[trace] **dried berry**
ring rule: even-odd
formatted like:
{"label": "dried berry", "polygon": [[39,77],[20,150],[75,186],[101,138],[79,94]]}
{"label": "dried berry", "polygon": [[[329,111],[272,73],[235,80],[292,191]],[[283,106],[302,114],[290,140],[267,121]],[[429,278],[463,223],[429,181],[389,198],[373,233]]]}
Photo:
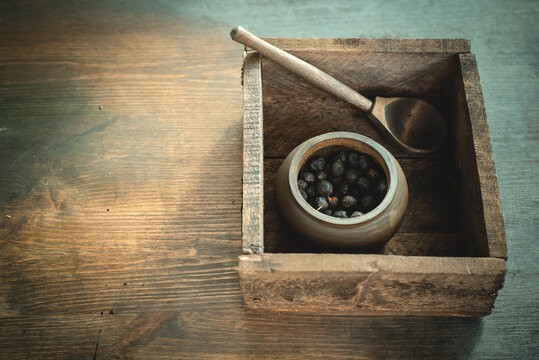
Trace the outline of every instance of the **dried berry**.
{"label": "dried berry", "polygon": [[326,180],[327,178],[327,172],[323,171],[318,171],[316,174],[316,178],[319,180]]}
{"label": "dried berry", "polygon": [[358,189],[364,192],[369,190],[370,186],[370,182],[368,178],[364,177],[360,177],[357,182],[357,185]]}
{"label": "dried berry", "polygon": [[372,210],[374,203],[374,197],[370,195],[366,195],[360,199],[360,207],[367,212],[371,210]]}
{"label": "dried berry", "polygon": [[369,157],[367,155],[363,154],[359,156],[358,161],[358,167],[361,171],[366,172],[370,165]]}
{"label": "dried berry", "polygon": [[345,151],[339,151],[334,155],[333,160],[339,160],[344,163],[347,159],[347,155]]}
{"label": "dried berry", "polygon": [[342,197],[341,205],[346,209],[350,209],[356,206],[357,204],[357,199],[354,197],[350,195],[349,195]]}
{"label": "dried berry", "polygon": [[359,198],[362,194],[362,190],[361,192],[357,186],[352,186],[351,191],[350,190],[349,195],[351,195],[357,198]]}
{"label": "dried berry", "polygon": [[328,202],[330,208],[336,208],[338,206],[339,202],[339,201],[338,197],[334,196],[333,197],[329,197],[327,198]]}
{"label": "dried berry", "polygon": [[351,166],[357,166],[358,164],[359,157],[359,153],[358,153],[354,151],[350,151],[348,154],[347,158],[348,162]]}
{"label": "dried berry", "polygon": [[324,156],[316,156],[309,159],[299,173],[297,185],[301,195],[311,206],[327,215],[344,218],[360,216],[377,206],[387,191],[387,180],[384,173],[380,167],[371,157],[356,150],[343,151],[339,150]]}
{"label": "dried berry", "polygon": [[305,191],[309,198],[314,198],[316,195],[316,191],[314,187],[315,186],[309,186]]}
{"label": "dried berry", "polygon": [[325,159],[322,157],[317,157],[310,162],[309,166],[310,170],[319,171],[320,171],[324,170],[326,163],[325,164]]}
{"label": "dried berry", "polygon": [[316,180],[316,178],[314,174],[310,172],[306,171],[302,173],[302,175],[303,179],[308,183],[314,183]]}
{"label": "dried berry", "polygon": [[345,180],[351,183],[353,183],[357,181],[359,177],[359,173],[358,170],[354,169],[349,169],[344,172],[344,176]]}
{"label": "dried berry", "polygon": [[317,197],[314,201],[314,203],[313,204],[317,211],[324,211],[328,209],[329,205],[327,200],[323,197]]}
{"label": "dried berry", "polygon": [[337,210],[339,211],[335,211],[333,214],[334,217],[343,218],[348,218],[348,216],[346,212],[347,211],[341,210]]}
{"label": "dried berry", "polygon": [[338,176],[340,177],[333,177],[331,180],[331,181],[333,184],[335,186],[341,183],[343,180],[342,176]]}
{"label": "dried berry", "polygon": [[331,168],[331,172],[334,177],[337,177],[342,175],[344,171],[344,162],[339,159],[332,164]]}
{"label": "dried berry", "polygon": [[337,190],[340,195],[347,195],[350,191],[350,185],[346,182],[341,182],[338,186]]}
{"label": "dried berry", "polygon": [[316,185],[316,189],[319,195],[326,197],[331,196],[333,192],[333,187],[332,183],[326,180],[320,180]]}

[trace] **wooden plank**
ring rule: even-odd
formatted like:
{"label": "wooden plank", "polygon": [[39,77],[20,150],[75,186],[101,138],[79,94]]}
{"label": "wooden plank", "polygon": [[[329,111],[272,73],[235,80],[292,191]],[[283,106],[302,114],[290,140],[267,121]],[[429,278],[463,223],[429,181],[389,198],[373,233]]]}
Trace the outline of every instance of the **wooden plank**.
{"label": "wooden plank", "polygon": [[335,253],[358,254],[376,254],[410,256],[431,256],[456,257],[465,255],[460,236],[455,233],[419,233],[397,232],[384,246],[374,248],[351,250],[347,249],[346,252],[340,249],[330,248],[325,248],[308,241],[300,236],[293,233],[289,227],[283,223],[277,223],[273,230],[266,230],[265,235],[265,249],[266,253]]}
{"label": "wooden plank", "polygon": [[503,218],[500,202],[495,169],[490,143],[490,137],[484,108],[475,59],[472,55],[460,55],[462,67],[446,89],[445,99],[450,133],[450,140],[449,147],[452,152],[452,167],[455,172],[455,182],[457,199],[460,210],[460,226],[469,254],[477,256],[489,256],[507,259],[507,253]]}
{"label": "wooden plank", "polygon": [[[221,40],[220,33],[204,34],[181,23],[147,16],[126,21],[126,14],[93,13],[62,21],[43,17],[45,22],[25,20],[18,30],[2,25],[0,59],[0,114],[0,310],[3,316],[23,321],[27,317],[57,314],[84,317],[112,310],[117,314],[181,311],[195,307],[221,309],[240,305],[240,289],[235,271],[236,257],[241,251],[242,91],[240,81],[241,49]],[[28,341],[16,349],[24,359],[25,350],[34,347],[34,358],[46,358],[47,351]],[[48,31],[29,30],[29,22],[38,27],[47,23]],[[0,333],[8,337],[14,333],[2,326]],[[128,43],[120,28],[133,36]],[[215,44],[202,46],[204,39]],[[39,4],[23,7],[29,11]],[[8,358],[1,348],[0,358]],[[71,339],[67,329],[62,335]]]}
{"label": "wooden plank", "polygon": [[278,47],[287,51],[308,50],[337,51],[383,52],[419,52],[442,53],[465,53],[470,52],[470,41],[465,39],[380,39],[358,38],[308,38],[304,39],[290,38],[279,38],[265,37],[263,39]]}
{"label": "wooden plank", "polygon": [[[310,51],[291,51],[290,53],[322,70],[357,91],[370,96],[381,96],[388,97],[406,94],[412,96],[423,96],[427,94],[440,93],[449,77],[457,69],[457,54],[415,53],[387,53],[343,51],[337,52],[326,52],[322,50],[312,50]],[[314,98],[318,97],[318,92],[312,94],[311,90],[316,87],[309,83],[262,55],[264,96],[288,95],[292,101],[297,96],[301,97],[309,95]],[[321,93],[327,93],[317,88]]]}
{"label": "wooden plank", "polygon": [[[364,134],[385,146],[397,157],[410,155],[388,141],[377,130],[359,109],[317,88],[262,56],[262,73],[264,112],[265,123],[264,130],[265,156],[285,156],[298,144],[313,136],[332,131],[350,131]],[[439,108],[442,114],[446,111],[441,106],[443,102],[441,97],[448,81],[457,69],[457,58],[455,54],[390,53],[356,52],[351,51],[327,52],[311,50],[291,53],[316,66],[372,100],[377,95],[386,97],[399,96],[417,97],[428,101]]]}
{"label": "wooden plank", "polygon": [[502,287],[506,270],[505,261],[493,258],[406,257],[402,256],[332,254],[264,254],[241,256],[239,262],[240,284],[245,303],[249,308],[280,311],[382,315],[477,316],[490,314],[498,290]]}
{"label": "wooden plank", "polygon": [[490,133],[488,125],[476,60],[474,54],[460,54],[459,58],[462,71],[462,78],[474,142],[474,148],[478,174],[478,178],[481,196],[483,222],[488,243],[488,255],[492,257],[507,259],[507,248],[505,234],[505,230],[494,160],[491,145]]}
{"label": "wooden plank", "polygon": [[244,92],[243,137],[243,179],[242,236],[244,253],[264,253],[263,194],[264,166],[263,161],[263,130],[262,95],[262,80],[259,54],[252,51],[246,51],[244,55],[243,72],[242,76]]}
{"label": "wooden plank", "polygon": [[[0,337],[2,359],[94,359],[165,359],[169,358],[190,359],[274,359],[278,358],[293,359],[319,358],[344,360],[349,359],[389,358],[396,354],[405,358],[415,357],[420,343],[421,354],[429,358],[439,358],[440,348],[447,357],[458,358],[462,350],[456,349],[455,342],[461,346],[473,347],[477,334],[484,334],[484,321],[477,319],[417,317],[364,317],[311,315],[307,316],[301,314],[245,311],[239,302],[224,309],[214,309],[210,307],[196,311],[185,311],[141,312],[137,314],[120,314],[108,315],[52,313],[44,316],[1,317],[2,331]],[[525,337],[525,330],[516,327],[517,334]]]}
{"label": "wooden plank", "polygon": [[[408,209],[402,224],[392,242],[382,249],[373,249],[368,251],[394,253],[402,255],[423,255],[448,256],[463,255],[460,241],[458,225],[457,205],[454,201],[452,179],[446,163],[442,159],[434,158],[426,159],[411,158],[399,160],[408,181],[409,195]],[[277,170],[283,159],[265,159],[264,204],[265,210],[264,215],[265,231],[264,229],[265,252],[312,252],[335,251],[314,246],[302,239],[286,226],[279,217],[274,202],[274,183]]]}
{"label": "wooden plank", "polygon": [[485,231],[484,219],[482,217],[481,201],[476,160],[471,129],[460,69],[446,90],[445,98],[447,102],[445,108],[447,109],[446,118],[448,122],[448,146],[452,152],[450,168],[455,171],[455,191],[456,199],[459,205],[459,226],[467,252],[471,256],[488,256],[488,242]]}

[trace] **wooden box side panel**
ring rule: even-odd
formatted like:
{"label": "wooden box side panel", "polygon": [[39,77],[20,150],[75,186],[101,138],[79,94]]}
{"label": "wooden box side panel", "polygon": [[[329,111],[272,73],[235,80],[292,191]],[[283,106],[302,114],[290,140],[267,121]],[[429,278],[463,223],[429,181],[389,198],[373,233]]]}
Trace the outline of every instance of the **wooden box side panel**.
{"label": "wooden box side panel", "polygon": [[455,170],[456,193],[458,198],[461,232],[467,252],[471,256],[480,256],[507,259],[507,251],[503,219],[488,126],[475,58],[473,54],[459,54],[459,70],[453,80],[452,85],[447,87],[445,99],[449,102],[444,106],[448,109],[447,118],[450,125],[450,147],[452,151],[452,166]]}
{"label": "wooden box side panel", "polygon": [[[284,157],[300,143],[318,134],[345,129],[365,135],[382,144],[397,157],[410,157],[411,154],[394,145],[385,138],[359,109],[323,91],[265,58],[261,57],[263,72],[263,90],[264,114],[266,126],[264,130],[265,155],[271,157]],[[372,100],[376,96],[405,96],[422,98],[436,106],[440,104],[441,95],[448,81],[453,75],[458,66],[457,54],[445,53],[397,53],[311,50],[313,51],[289,51],[294,55],[316,66]]]}
{"label": "wooden box side panel", "polygon": [[366,52],[409,52],[432,53],[466,53],[470,52],[470,41],[465,39],[397,39],[363,38],[310,38],[306,39],[290,38],[265,38],[263,39],[278,47],[287,50],[311,50],[334,51],[348,51],[352,50]]}
{"label": "wooden box side panel", "polygon": [[239,264],[240,283],[245,305],[250,309],[328,314],[373,315],[466,316],[470,317],[483,316],[490,314],[497,292],[503,285],[506,268],[504,260],[487,258],[442,258],[375,255],[297,254],[263,254],[241,256]]}
{"label": "wooden box side panel", "polygon": [[474,147],[481,199],[484,228],[486,232],[489,256],[498,258],[507,259],[507,249],[503,217],[496,173],[490,135],[476,61],[474,54],[460,54],[459,58],[462,72],[462,79],[474,142]]}
{"label": "wooden box side panel", "polygon": [[262,81],[260,59],[258,53],[251,51],[245,51],[244,56],[242,78],[244,93],[243,132],[243,178],[242,235],[244,253],[253,254],[263,253],[264,247],[263,233],[264,229],[263,218],[263,186],[264,180],[263,145],[263,117],[262,94]]}

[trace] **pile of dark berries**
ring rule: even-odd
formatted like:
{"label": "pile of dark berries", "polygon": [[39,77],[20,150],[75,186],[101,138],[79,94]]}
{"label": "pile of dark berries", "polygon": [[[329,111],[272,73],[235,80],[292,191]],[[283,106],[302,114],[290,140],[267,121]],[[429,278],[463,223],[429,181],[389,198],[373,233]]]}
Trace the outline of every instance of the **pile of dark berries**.
{"label": "pile of dark berries", "polygon": [[319,156],[315,155],[308,160],[299,172],[297,185],[301,195],[314,209],[328,215],[341,218],[356,217],[368,212],[380,204],[387,191],[387,182],[385,174],[381,167],[368,155],[355,151],[338,150],[326,156]]}

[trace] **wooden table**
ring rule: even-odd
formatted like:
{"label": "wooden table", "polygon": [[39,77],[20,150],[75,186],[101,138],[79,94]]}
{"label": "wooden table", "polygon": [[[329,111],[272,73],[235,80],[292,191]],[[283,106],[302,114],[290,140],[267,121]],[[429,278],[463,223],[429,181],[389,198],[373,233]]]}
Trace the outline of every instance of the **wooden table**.
{"label": "wooden table", "polygon": [[[525,2],[459,1],[433,7],[427,0],[380,4],[353,1],[308,3],[223,1],[139,1],[123,2],[7,1],[0,8],[0,359],[31,359],[292,358],[531,358],[538,355],[539,294],[536,235],[539,230],[537,76],[538,64],[537,3]],[[241,248],[242,131],[241,46],[229,40],[228,31],[239,22],[260,36],[313,37],[459,37],[472,39],[472,50],[477,56],[497,166],[509,250],[508,273],[492,314],[485,318],[384,318],[263,314],[243,311],[236,267]]]}

